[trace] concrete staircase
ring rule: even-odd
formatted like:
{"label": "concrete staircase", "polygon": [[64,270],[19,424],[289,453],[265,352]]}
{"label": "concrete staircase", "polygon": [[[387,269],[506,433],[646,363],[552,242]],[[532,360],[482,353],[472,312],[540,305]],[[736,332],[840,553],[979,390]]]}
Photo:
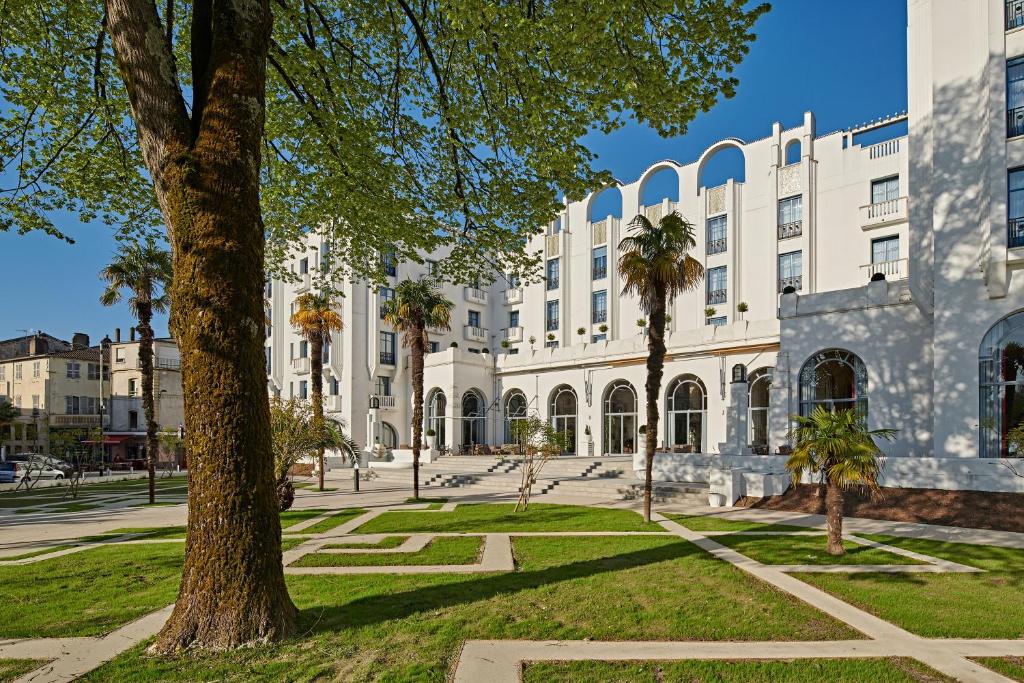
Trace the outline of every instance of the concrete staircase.
{"label": "concrete staircase", "polygon": [[[626,500],[642,498],[644,484],[634,474],[631,457],[565,457],[552,459],[546,463],[533,487],[533,496],[557,495],[602,500]],[[488,456],[445,456],[432,463],[421,465],[421,485],[425,490],[467,486],[470,492],[518,494],[522,480],[521,460]],[[654,501],[685,504],[707,504],[707,484],[655,482]],[[407,484],[411,479],[411,471],[407,470],[377,470],[380,479],[386,483]]]}

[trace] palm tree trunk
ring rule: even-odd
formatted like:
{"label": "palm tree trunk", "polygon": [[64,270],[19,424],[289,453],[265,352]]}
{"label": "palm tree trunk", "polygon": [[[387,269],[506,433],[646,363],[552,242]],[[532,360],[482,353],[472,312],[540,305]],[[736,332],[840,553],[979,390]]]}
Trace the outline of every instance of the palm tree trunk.
{"label": "palm tree trunk", "polygon": [[[314,428],[317,433],[321,433],[324,425],[323,396],[323,335],[318,331],[310,336],[311,391],[311,397]],[[320,444],[317,451],[317,463],[319,474],[319,491],[324,491],[324,446]]]}
{"label": "palm tree trunk", "polygon": [[410,348],[412,372],[413,398],[412,438],[413,458],[413,475],[414,499],[419,500],[419,467],[421,438],[422,440],[423,405],[424,352],[425,348],[424,341],[426,334],[425,330],[420,328],[412,336]]}
{"label": "palm tree trunk", "polygon": [[154,3],[107,0],[108,29],[137,130],[141,155],[151,175],[172,248],[175,276],[171,288],[171,328],[181,351],[187,451],[189,456],[189,517],[180,588],[173,611],[151,649],[164,654],[190,648],[225,649],[284,638],[294,630],[296,611],[285,585],[271,445],[269,401],[264,360],[264,232],[259,195],[265,104],[267,55],[272,24],[269,0],[217,4],[216,16],[193,16],[192,64],[199,78],[189,84],[195,96],[189,112],[174,78],[173,56],[154,37],[163,29]]}
{"label": "palm tree trunk", "polygon": [[663,287],[656,286],[656,301],[649,315],[647,374],[646,385],[646,406],[647,418],[645,438],[645,451],[646,455],[644,493],[644,522],[651,522],[652,484],[652,473],[659,429],[659,398],[666,350],[664,338],[666,302],[666,295]]}
{"label": "palm tree trunk", "polygon": [[155,504],[155,461],[158,453],[157,426],[155,415],[154,378],[153,358],[154,336],[151,324],[152,308],[145,293],[140,293],[138,307],[140,341],[139,356],[142,384],[141,388],[144,418],[146,429],[146,458],[148,477],[148,495],[150,504]]}
{"label": "palm tree trunk", "polygon": [[845,551],[843,544],[842,533],[844,502],[844,494],[842,489],[839,485],[835,484],[826,476],[826,493],[825,497],[826,517],[828,532],[828,553],[835,556],[844,555]]}

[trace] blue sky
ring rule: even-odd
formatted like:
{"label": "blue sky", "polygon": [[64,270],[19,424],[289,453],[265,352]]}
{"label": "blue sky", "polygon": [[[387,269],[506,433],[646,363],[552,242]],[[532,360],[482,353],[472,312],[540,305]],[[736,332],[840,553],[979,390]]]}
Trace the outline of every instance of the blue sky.
{"label": "blue sky", "polygon": [[[777,0],[755,28],[758,37],[744,63],[736,70],[740,83],[735,98],[720,102],[712,111],[695,119],[685,136],[666,140],[635,122],[609,136],[589,135],[585,142],[598,156],[598,163],[624,182],[632,181],[650,164],[666,157],[685,163],[696,159],[706,147],[725,136],[751,140],[769,135],[773,120],[788,128],[800,124],[804,111],[814,111],[819,135],[906,109],[906,4],[901,0],[860,0],[855,4],[811,0]],[[22,334],[22,329],[40,329],[65,339],[78,330],[90,334],[94,341],[120,327],[126,330],[133,323],[125,305],[105,309],[97,302],[103,286],[95,274],[108,262],[116,245],[104,225],[82,225],[71,219],[60,226],[77,240],[73,246],[41,234],[18,235],[0,232],[0,272],[7,289],[0,301],[0,340]],[[166,334],[166,321],[162,317],[156,324],[158,334]]]}

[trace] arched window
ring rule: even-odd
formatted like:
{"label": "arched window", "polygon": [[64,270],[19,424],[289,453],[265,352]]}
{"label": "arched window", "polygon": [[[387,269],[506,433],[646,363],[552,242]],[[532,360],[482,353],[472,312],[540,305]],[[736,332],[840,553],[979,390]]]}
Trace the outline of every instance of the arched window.
{"label": "arched window", "polygon": [[521,391],[517,390],[513,390],[506,395],[504,410],[505,418],[504,439],[504,443],[509,444],[514,442],[512,431],[512,426],[515,421],[524,420],[527,416],[528,403],[525,394]]}
{"label": "arched window", "polygon": [[475,390],[469,390],[462,397],[462,445],[471,447],[475,445],[485,443],[485,402],[481,394]]}
{"label": "arched window", "polygon": [[1024,312],[1017,312],[997,322],[983,338],[979,353],[980,427],[980,455],[987,458],[1004,457],[1020,457],[1024,448]]}
{"label": "arched window", "polygon": [[866,369],[863,362],[857,355],[841,349],[830,349],[819,352],[807,360],[802,367],[799,378],[800,390],[800,414],[805,416],[810,414],[818,405],[829,411],[856,409],[862,417],[866,417],[868,408],[868,383]]}
{"label": "arched window", "polygon": [[551,423],[555,430],[566,435],[566,454],[576,454],[577,414],[577,397],[575,391],[567,385],[559,385],[552,393],[549,405],[549,412]]}
{"label": "arched window", "polygon": [[626,380],[616,380],[606,389],[604,404],[604,453],[609,454],[631,454],[635,452],[638,444],[637,433],[637,397],[634,387]]}
{"label": "arched window", "polygon": [[386,422],[382,422],[381,439],[382,444],[387,448],[392,449],[397,448],[398,444],[398,434],[395,428],[390,424]]}
{"label": "arched window", "polygon": [[439,389],[431,393],[427,401],[427,429],[432,429],[436,433],[435,442],[438,447],[446,446],[445,422],[447,402],[445,394]]}
{"label": "arched window", "polygon": [[666,394],[667,409],[666,432],[666,442],[669,447],[688,447],[693,452],[704,452],[704,428],[706,409],[706,390],[701,380],[692,374],[687,374],[674,379],[668,386]]}
{"label": "arched window", "polygon": [[749,375],[748,380],[748,444],[755,448],[764,449],[768,448],[768,415],[771,378],[768,368],[759,368]]}
{"label": "arched window", "polygon": [[801,159],[801,141],[793,139],[785,146],[785,165],[789,165],[799,163]]}

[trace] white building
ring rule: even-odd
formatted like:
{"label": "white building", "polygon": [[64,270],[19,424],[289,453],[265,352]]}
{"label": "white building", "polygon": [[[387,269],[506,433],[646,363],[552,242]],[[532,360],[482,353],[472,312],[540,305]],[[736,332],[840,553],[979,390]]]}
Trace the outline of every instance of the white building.
{"label": "white building", "polygon": [[[670,453],[659,454],[655,466],[660,478],[690,480],[703,478],[710,462],[769,471],[781,469],[790,415],[820,404],[854,406],[866,414],[869,426],[899,428],[884,475],[887,485],[1024,491],[1024,481],[1002,466],[1018,453],[1011,429],[1024,419],[1024,329],[1024,33],[1024,2],[997,0],[909,0],[908,17],[909,114],[819,136],[812,113],[794,130],[774,124],[762,140],[720,140],[687,164],[665,159],[617,189],[622,205],[610,215],[594,215],[595,195],[567,204],[560,218],[529,246],[543,255],[546,280],[518,288],[501,277],[485,288],[446,286],[455,307],[451,333],[434,334],[425,372],[427,426],[436,429],[439,442],[456,449],[472,443],[502,444],[509,419],[534,411],[574,435],[574,454],[636,454],[643,422],[646,343],[637,300],[620,296],[616,249],[632,217],[642,212],[653,221],[676,209],[697,228],[696,256],[708,269],[705,286],[676,300],[671,307],[659,441]],[[329,409],[347,422],[357,441],[404,445],[410,440],[411,395],[406,353],[378,313],[389,292],[345,284],[344,330],[334,342],[325,374]],[[316,240],[292,264],[302,284],[271,284],[272,320],[267,348],[271,391],[300,396],[308,390],[309,366],[303,344],[287,323],[291,301],[308,286],[321,247]],[[721,185],[707,188],[703,177],[709,160],[727,149],[741,152],[743,173]],[[645,186],[657,174],[675,174],[674,191],[654,202]],[[417,264],[397,264],[389,281],[426,274]],[[381,396],[377,418],[368,418],[371,394]],[[882,135],[904,125],[909,134]]]}

